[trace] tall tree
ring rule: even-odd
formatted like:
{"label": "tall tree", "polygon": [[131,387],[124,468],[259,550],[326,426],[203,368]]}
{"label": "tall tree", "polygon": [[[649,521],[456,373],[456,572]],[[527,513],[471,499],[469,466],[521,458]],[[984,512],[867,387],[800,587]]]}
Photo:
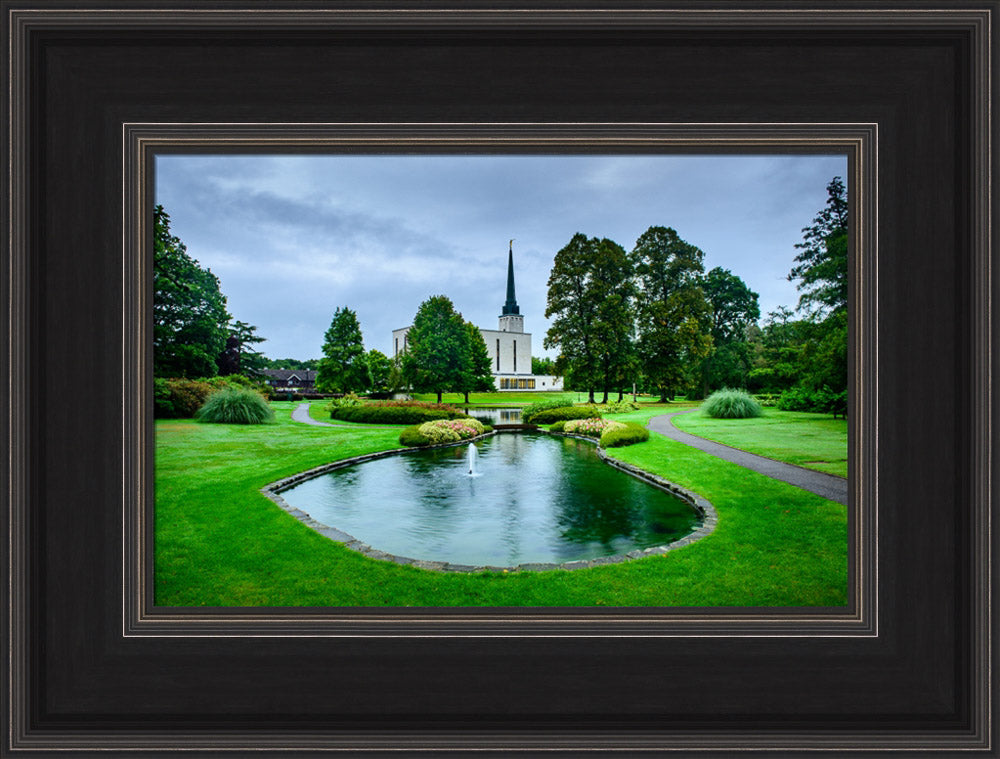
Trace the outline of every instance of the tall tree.
{"label": "tall tree", "polygon": [[465,403],[469,404],[469,392],[487,392],[496,390],[491,369],[492,364],[488,348],[485,342],[480,329],[470,322],[465,322],[465,340],[462,372],[456,389],[464,394]]}
{"label": "tall tree", "polygon": [[392,389],[391,384],[391,379],[393,368],[393,363],[386,355],[375,349],[368,351],[365,357],[371,382],[371,389],[375,392],[386,392]]}
{"label": "tall tree", "polygon": [[661,402],[667,402],[677,390],[691,384],[692,374],[711,350],[710,318],[711,310],[700,285],[704,255],[700,249],[682,240],[672,228],[650,227],[637,241],[632,253],[638,287],[637,348],[647,382],[659,390]]}
{"label": "tall tree", "polygon": [[450,299],[442,295],[430,297],[420,305],[408,334],[408,348],[401,358],[403,376],[411,387],[418,392],[435,392],[440,404],[443,392],[458,388],[462,381],[462,375],[466,365],[468,339],[464,319],[456,312]]}
{"label": "tall tree", "polygon": [[225,329],[231,317],[226,310],[226,300],[221,291],[218,278],[207,269],[202,268],[187,252],[186,245],[170,233],[170,218],[161,205],[154,208],[153,313],[154,375],[160,377],[214,377],[217,372],[216,357],[224,350],[227,334]]}
{"label": "tall tree", "polygon": [[741,278],[720,267],[715,267],[701,279],[701,286],[711,309],[710,332],[713,339],[713,348],[702,364],[702,395],[707,395],[709,391],[725,386],[732,387],[746,387],[748,375],[753,362],[753,348],[748,338],[748,331],[760,317],[758,294],[752,291]]}
{"label": "tall tree", "polygon": [[220,375],[239,374],[252,375],[257,374],[260,370],[268,367],[268,361],[261,352],[254,349],[253,345],[265,342],[266,338],[261,337],[256,333],[257,327],[237,320],[228,327],[229,337],[226,344],[226,348],[217,360]]}
{"label": "tall tree", "polygon": [[796,263],[788,275],[790,281],[798,280],[797,287],[801,292],[799,308],[819,316],[847,309],[848,289],[848,206],[845,186],[840,177],[834,177],[827,187],[827,204],[816,216],[811,225],[803,229],[803,241],[795,245],[799,252],[794,259]]}
{"label": "tall tree", "polygon": [[330,327],[325,334],[325,340],[322,348],[324,356],[319,362],[315,384],[317,389],[323,392],[335,392],[344,393],[367,390],[370,383],[361,330],[355,312],[348,308],[336,308]]}
{"label": "tall tree", "polygon": [[612,387],[620,387],[630,365],[633,328],[632,306],[634,287],[631,277],[631,262],[622,247],[609,239],[589,238],[578,232],[556,255],[548,283],[546,316],[553,319],[543,344],[545,348],[557,348],[560,352],[555,364],[556,373],[565,377],[577,387],[586,388],[590,402],[594,402],[596,387],[603,390],[605,403]]}

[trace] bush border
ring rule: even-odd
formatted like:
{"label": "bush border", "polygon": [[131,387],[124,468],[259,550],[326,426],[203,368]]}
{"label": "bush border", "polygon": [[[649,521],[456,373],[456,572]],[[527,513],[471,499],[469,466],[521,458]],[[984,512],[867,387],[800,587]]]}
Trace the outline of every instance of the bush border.
{"label": "bush border", "polygon": [[[717,526],[718,518],[715,508],[708,500],[694,492],[647,471],[608,456],[595,438],[537,430],[555,437],[572,437],[595,444],[599,458],[605,463],[683,500],[702,516],[703,523],[698,529],[671,543],[609,556],[558,563],[525,563],[514,566],[467,565],[431,560],[421,560],[387,553],[362,542],[348,533],[315,520],[308,513],[289,505],[279,494],[304,481],[326,473],[369,461],[419,450],[460,446],[501,433],[495,431],[461,441],[417,447],[405,447],[371,453],[331,462],[271,483],[261,488],[260,492],[284,511],[323,536],[371,559],[386,561],[432,571],[469,573],[565,570],[572,571],[660,555],[691,544],[711,534]],[[520,434],[518,430],[509,430],[503,434]]]}

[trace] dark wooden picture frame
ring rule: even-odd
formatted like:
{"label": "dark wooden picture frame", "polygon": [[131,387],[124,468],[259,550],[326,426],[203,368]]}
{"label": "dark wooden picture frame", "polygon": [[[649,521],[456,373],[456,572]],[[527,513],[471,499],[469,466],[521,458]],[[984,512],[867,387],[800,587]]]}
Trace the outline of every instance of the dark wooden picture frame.
{"label": "dark wooden picture frame", "polygon": [[[7,56],[4,293],[10,322],[3,339],[8,583],[3,606],[9,655],[3,699],[8,753],[160,752],[325,754],[642,753],[891,751],[996,753],[993,693],[993,397],[994,127],[991,117],[997,2],[926,5],[641,3],[623,8],[586,4],[345,5],[300,3],[4,3]],[[559,149],[624,150],[636,144],[678,151],[814,148],[842,140],[852,161],[852,518],[854,601],[846,611],[723,609],[378,610],[155,609],[145,592],[152,453],[144,314],[149,300],[143,204],[149,202],[145,161],[158,145],[243,145],[293,151],[307,145],[461,150]]]}

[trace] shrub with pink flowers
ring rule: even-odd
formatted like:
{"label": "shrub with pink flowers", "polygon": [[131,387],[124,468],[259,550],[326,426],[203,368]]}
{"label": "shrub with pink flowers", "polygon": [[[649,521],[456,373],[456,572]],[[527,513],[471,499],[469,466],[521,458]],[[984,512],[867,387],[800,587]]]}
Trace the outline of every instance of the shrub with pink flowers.
{"label": "shrub with pink flowers", "polygon": [[622,423],[598,418],[589,418],[591,419],[573,420],[567,421],[563,428],[564,433],[582,435],[590,437],[599,438],[607,430],[623,429],[626,427]]}
{"label": "shrub with pink flowers", "polygon": [[451,420],[437,420],[423,423],[417,428],[420,435],[427,440],[427,444],[436,444],[461,441],[484,434],[484,427],[480,421],[470,418]]}

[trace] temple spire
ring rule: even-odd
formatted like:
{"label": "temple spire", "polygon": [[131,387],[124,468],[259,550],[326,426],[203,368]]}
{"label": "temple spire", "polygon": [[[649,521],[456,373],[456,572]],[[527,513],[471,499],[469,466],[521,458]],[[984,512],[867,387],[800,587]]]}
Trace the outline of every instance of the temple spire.
{"label": "temple spire", "polygon": [[519,314],[519,308],[516,301],[515,293],[512,248],[513,239],[511,239],[509,245],[508,271],[507,276],[506,301],[502,310],[502,315],[515,315]]}

